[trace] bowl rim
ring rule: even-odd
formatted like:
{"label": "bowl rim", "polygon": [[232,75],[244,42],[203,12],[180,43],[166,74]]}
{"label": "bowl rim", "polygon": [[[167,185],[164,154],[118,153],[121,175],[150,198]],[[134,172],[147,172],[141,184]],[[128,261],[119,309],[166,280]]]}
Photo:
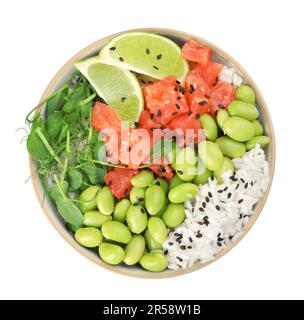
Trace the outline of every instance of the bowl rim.
{"label": "bowl rim", "polygon": [[42,209],[49,221],[66,242],[85,257],[91,261],[107,270],[117,273],[132,277],[150,279],[161,279],[179,276],[188,274],[205,267],[217,261],[225,255],[240,242],[253,226],[260,215],[267,199],[270,191],[274,175],[276,154],[275,137],[272,121],[266,103],[254,81],[241,65],[233,58],[223,50],[212,43],[198,36],[178,30],[163,28],[137,28],[119,32],[102,38],[94,42],[83,49],[76,54],[63,65],[52,79],[46,88],[40,100],[41,103],[52,91],[73,65],[77,61],[106,44],[111,39],[123,33],[143,31],[163,34],[174,37],[178,37],[185,40],[191,38],[208,46],[218,55],[234,67],[248,84],[252,87],[256,94],[257,101],[264,118],[265,125],[271,140],[268,148],[269,180],[267,188],[263,196],[257,204],[253,214],[243,228],[240,235],[236,241],[230,243],[216,255],[214,259],[206,263],[196,263],[191,268],[174,270],[167,270],[155,273],[150,272],[136,268],[131,268],[124,266],[113,266],[104,262],[95,254],[86,248],[79,245],[72,237],[68,236],[68,233],[54,213],[51,207],[45,205],[43,192],[41,189],[41,182],[37,173],[36,175],[36,161],[29,155],[30,174],[32,177],[32,183],[38,200],[41,205]]}

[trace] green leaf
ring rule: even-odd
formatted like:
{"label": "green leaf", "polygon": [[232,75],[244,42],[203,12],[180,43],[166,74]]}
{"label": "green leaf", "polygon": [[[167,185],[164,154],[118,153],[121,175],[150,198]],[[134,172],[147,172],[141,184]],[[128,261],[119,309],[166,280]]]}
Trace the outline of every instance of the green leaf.
{"label": "green leaf", "polygon": [[40,117],[37,117],[35,121],[33,122],[31,127],[31,131],[28,137],[27,138],[27,149],[29,153],[30,154],[35,158],[41,160],[45,159],[49,157],[49,153],[38,135],[37,136],[36,130],[39,126],[43,132],[44,130],[44,125]]}
{"label": "green leaf", "polygon": [[152,162],[156,162],[157,161],[161,158],[165,156],[170,152],[171,152],[175,145],[175,141],[174,143],[172,139],[162,139],[160,140],[154,144],[150,152],[150,155],[152,159]]}
{"label": "green leaf", "polygon": [[57,111],[47,116],[46,123],[46,130],[51,140],[56,140],[60,134],[62,129],[63,121],[63,115],[62,111]]}
{"label": "green leaf", "polygon": [[77,131],[77,126],[79,119],[79,110],[77,110],[71,113],[66,115],[65,117],[65,121],[67,122],[69,130],[71,134],[72,135],[76,133]]}
{"label": "green leaf", "polygon": [[79,227],[83,225],[83,216],[80,210],[73,202],[66,200],[61,196],[57,198],[56,203],[57,209],[59,213],[65,222],[72,224],[74,226]]}
{"label": "green leaf", "polygon": [[104,177],[106,173],[106,171],[104,167],[98,167],[92,163],[91,163],[87,162],[89,163],[84,163],[82,166],[82,170],[87,176],[90,182],[91,183],[95,185],[96,184],[103,184],[104,182]]}
{"label": "green leaf", "polygon": [[82,183],[82,175],[78,170],[74,169],[70,169],[68,172],[68,177],[71,189],[74,190],[75,190],[79,189]]}
{"label": "green leaf", "polygon": [[81,110],[81,116],[83,120],[87,119],[89,118],[92,107],[92,102],[90,102],[88,103],[83,105],[82,104],[80,108]]}
{"label": "green leaf", "polygon": [[[53,184],[49,189],[49,195],[52,201],[56,202],[56,201],[61,195],[61,194],[57,185],[58,184]],[[61,186],[64,192],[66,193],[68,189],[68,185],[67,181],[62,181],[61,184]]]}
{"label": "green leaf", "polygon": [[80,105],[81,101],[85,100],[86,98],[86,86],[82,84],[77,87],[72,89],[71,89],[70,93],[64,106],[63,107],[64,112],[69,113],[73,112],[76,110],[77,110]]}
{"label": "green leaf", "polygon": [[61,110],[66,101],[65,100],[68,90],[68,88],[66,88],[66,89],[60,92],[53,97],[48,100],[46,105],[46,109],[47,115],[48,116],[56,111]]}

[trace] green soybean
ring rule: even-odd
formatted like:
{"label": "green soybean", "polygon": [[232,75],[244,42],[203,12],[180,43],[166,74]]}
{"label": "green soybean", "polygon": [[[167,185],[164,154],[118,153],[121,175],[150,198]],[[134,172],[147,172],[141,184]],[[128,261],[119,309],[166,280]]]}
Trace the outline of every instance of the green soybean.
{"label": "green soybean", "polygon": [[156,215],[162,208],[165,202],[165,193],[161,187],[157,185],[152,185],[146,190],[145,205],[147,210],[150,215]]}
{"label": "green soybean", "polygon": [[80,194],[79,199],[80,202],[81,200],[81,203],[79,203],[79,209],[84,213],[92,210],[97,209],[97,207],[96,196],[100,188],[97,186],[91,186],[87,188]]}
{"label": "green soybean", "polygon": [[99,229],[91,227],[85,227],[83,228],[79,228],[75,233],[75,238],[78,243],[85,247],[91,248],[98,247],[102,241],[103,237],[101,232]]}
{"label": "green soybean", "polygon": [[139,203],[143,204],[145,200],[145,194],[146,190],[145,188],[141,188],[133,187],[130,192],[129,199],[130,197],[130,201],[133,205],[135,203]]}
{"label": "green soybean", "polygon": [[227,110],[219,110],[216,117],[217,123],[219,127],[223,130],[224,128],[224,123],[230,116]]}
{"label": "green soybean", "polygon": [[147,253],[142,257],[140,261],[140,265],[146,270],[152,272],[160,272],[166,269],[168,265],[168,261],[166,256],[164,254],[156,252],[152,252],[154,253]]}
{"label": "green soybean", "polygon": [[148,218],[146,211],[142,206],[138,204],[135,204],[130,206],[127,212],[126,219],[127,224],[132,233],[139,234],[144,231],[147,226]]}
{"label": "green soybean", "polygon": [[263,135],[264,131],[263,125],[257,120],[253,120],[255,121],[252,121],[253,126],[254,124],[255,132],[255,136],[259,136]]}
{"label": "green soybean", "polygon": [[246,149],[249,150],[253,149],[256,145],[257,144],[259,144],[261,148],[265,148],[269,143],[270,142],[270,138],[267,136],[255,136],[250,140],[246,142]]}
{"label": "green soybean", "polygon": [[224,172],[231,171],[232,174],[234,170],[234,167],[232,162],[229,158],[225,157],[224,158],[223,163],[221,167],[217,170],[213,172],[214,177],[217,179],[218,183],[222,183],[223,182],[222,177],[222,175]]}
{"label": "green soybean", "polygon": [[203,129],[205,129],[205,133],[208,140],[214,141],[217,138],[218,134],[218,128],[216,123],[212,116],[209,115],[209,114],[205,114],[200,116],[200,123]]}
{"label": "green soybean", "polygon": [[84,225],[88,227],[102,228],[100,227],[106,222],[112,220],[112,216],[104,215],[99,212],[100,211],[95,210],[93,211],[89,211],[84,214]]}
{"label": "green soybean", "polygon": [[133,235],[131,241],[127,244],[125,248],[125,252],[124,263],[128,265],[132,265],[136,264],[140,260],[144,253],[146,245],[145,238],[141,235]]}
{"label": "green soybean", "polygon": [[163,220],[157,217],[150,217],[148,221],[148,229],[152,238],[154,239],[154,241],[162,245],[164,241],[165,241],[167,237],[167,233],[166,226],[163,221]]}
{"label": "green soybean", "polygon": [[144,188],[149,186],[152,182],[154,178],[154,176],[152,172],[145,170],[142,171],[131,179],[131,184],[136,187],[139,188]]}
{"label": "green soybean", "polygon": [[156,242],[152,237],[148,229],[146,229],[145,234],[144,233],[147,246],[148,247],[150,251],[155,250],[162,250],[162,245]]}
{"label": "green soybean", "polygon": [[101,259],[109,264],[113,265],[117,265],[122,262],[125,256],[124,250],[119,245],[108,243],[104,243],[100,244],[98,252]]}
{"label": "green soybean", "polygon": [[241,85],[236,91],[236,96],[237,100],[240,100],[247,103],[254,104],[255,104],[256,99],[255,94],[253,90],[253,89],[246,85]]}
{"label": "green soybean", "polygon": [[164,179],[158,177],[158,178],[153,181],[153,184],[155,184],[161,187],[165,193],[166,194],[168,193],[169,187],[168,182]]}
{"label": "green soybean", "polygon": [[213,170],[217,170],[221,167],[223,160],[223,155],[218,145],[213,142],[209,141],[203,141],[198,144],[198,152],[201,159],[204,165],[210,170],[215,171]]}
{"label": "green soybean", "polygon": [[180,176],[177,175],[173,176],[173,177],[169,185],[169,191],[176,187],[178,185],[183,183],[183,181],[178,177]]}
{"label": "green soybean", "polygon": [[246,150],[245,144],[241,142],[236,141],[226,136],[222,136],[216,140],[216,142],[219,146],[223,154],[231,158],[236,158],[241,157],[245,154]]}
{"label": "green soybean", "polygon": [[183,204],[176,204],[172,203],[168,205],[168,206],[162,217],[162,219],[166,225],[166,226],[170,228],[174,228],[184,221],[185,217],[185,208]]}
{"label": "green soybean", "polygon": [[241,101],[235,100],[230,103],[228,107],[228,111],[231,116],[238,116],[247,120],[251,121],[256,119],[259,115],[258,109],[254,106],[256,105],[251,104]]}
{"label": "green soybean", "polygon": [[109,187],[105,186],[107,187],[103,187],[98,193],[96,198],[97,204],[97,206],[100,212],[105,215],[111,215],[114,211],[115,206],[114,197]]}
{"label": "green soybean", "polygon": [[103,236],[107,239],[126,244],[131,240],[132,236],[130,231],[128,227],[122,223],[117,221],[109,221],[105,223],[104,223],[101,228]]}
{"label": "green soybean", "polygon": [[226,120],[224,124],[224,130],[227,135],[234,140],[242,142],[250,140],[254,135],[255,133],[254,125],[250,122],[247,120],[240,117],[234,116]]}
{"label": "green soybean", "polygon": [[127,199],[122,199],[116,204],[113,215],[113,220],[118,221],[124,223],[126,220],[126,215],[128,210],[130,206],[130,201]]}
{"label": "green soybean", "polygon": [[157,217],[162,218],[162,216],[166,209],[169,203],[169,202],[168,198],[165,198],[165,202],[161,210],[155,215],[153,216]]}
{"label": "green soybean", "polygon": [[196,175],[193,181],[194,184],[198,185],[206,183],[211,176],[212,178],[212,171],[206,168],[201,160],[199,158],[197,168]]}
{"label": "green soybean", "polygon": [[181,149],[177,156],[176,160],[175,169],[177,174],[181,180],[187,182],[192,181],[195,176],[196,172],[196,167],[197,157],[193,149],[189,147],[186,147]]}
{"label": "green soybean", "polygon": [[171,190],[168,195],[169,201],[173,203],[182,203],[186,201],[191,200],[196,196],[199,190],[198,186],[196,184],[190,183],[185,183],[178,185]]}

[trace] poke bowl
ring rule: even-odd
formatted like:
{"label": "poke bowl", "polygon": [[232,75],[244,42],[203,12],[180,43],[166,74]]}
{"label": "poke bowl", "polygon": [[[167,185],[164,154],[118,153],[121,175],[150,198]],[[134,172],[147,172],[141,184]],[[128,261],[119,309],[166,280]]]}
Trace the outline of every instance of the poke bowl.
{"label": "poke bowl", "polygon": [[79,52],[59,70],[46,89],[39,104],[25,119],[32,129],[26,142],[30,156],[30,169],[35,192],[49,221],[67,242],[85,257],[108,270],[130,276],[146,278],[162,278],[178,276],[203,268],[224,256],[247,234],[260,215],[269,194],[275,167],[275,138],[270,115],[261,93],[249,75],[233,58],[213,44],[197,36],[174,30],[153,28],[124,31],[99,40]]}

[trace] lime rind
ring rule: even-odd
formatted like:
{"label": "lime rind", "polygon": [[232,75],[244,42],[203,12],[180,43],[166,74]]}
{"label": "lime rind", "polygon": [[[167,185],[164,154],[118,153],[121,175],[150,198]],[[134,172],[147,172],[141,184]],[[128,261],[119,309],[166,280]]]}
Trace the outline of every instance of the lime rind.
{"label": "lime rind", "polygon": [[[167,38],[157,34],[142,32],[133,32],[131,33],[124,33],[114,38],[100,51],[99,56],[102,62],[120,67],[125,69],[134,71],[157,79],[161,79],[167,76],[175,75],[179,81],[183,82],[189,70],[188,62],[181,57],[181,48],[174,42]],[[161,59],[157,58],[161,55]]]}
{"label": "lime rind", "polygon": [[135,75],[131,72],[113,65],[105,64],[101,62],[99,56],[95,56],[75,63],[75,67],[85,76],[94,88],[99,96],[108,104],[112,106],[120,116],[123,121],[127,121],[131,123],[138,121],[140,114],[144,107],[144,101],[141,89],[138,81]]}

